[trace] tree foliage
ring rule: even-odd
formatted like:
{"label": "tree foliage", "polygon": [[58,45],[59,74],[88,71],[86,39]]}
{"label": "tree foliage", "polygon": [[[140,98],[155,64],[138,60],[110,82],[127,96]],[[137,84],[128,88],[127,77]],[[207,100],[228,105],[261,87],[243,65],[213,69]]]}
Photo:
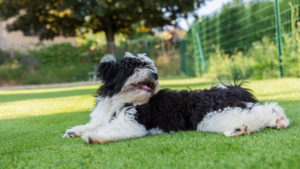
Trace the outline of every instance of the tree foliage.
{"label": "tree foliage", "polygon": [[87,30],[81,28],[87,28],[95,32],[105,31],[108,47],[108,52],[114,53],[114,35],[117,33],[132,34],[132,24],[136,24],[143,23],[143,26],[150,28],[173,24],[178,17],[186,17],[189,15],[193,15],[194,10],[198,8],[203,4],[205,0],[132,0],[49,0],[44,0],[40,1],[34,0],[0,0],[0,17],[7,19],[12,17],[16,17],[15,21],[7,27],[9,31],[22,30],[20,31],[26,32],[31,31],[38,34],[40,39],[51,39],[58,35],[70,36],[74,36],[77,30]]}

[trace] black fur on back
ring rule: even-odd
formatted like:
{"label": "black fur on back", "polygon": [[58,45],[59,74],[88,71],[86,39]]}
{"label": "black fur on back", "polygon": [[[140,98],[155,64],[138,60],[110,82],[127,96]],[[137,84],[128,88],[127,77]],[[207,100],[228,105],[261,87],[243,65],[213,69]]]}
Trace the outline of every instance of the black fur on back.
{"label": "black fur on back", "polygon": [[227,85],[226,88],[216,87],[212,87],[209,89],[199,90],[195,90],[187,91],[189,90],[173,91],[168,89],[160,90],[156,95],[152,96],[148,103],[143,105],[136,106],[137,111],[136,118],[137,121],[145,126],[147,130],[154,128],[158,128],[166,132],[184,130],[195,130],[198,124],[204,117],[207,113],[214,111],[221,110],[227,107],[237,107],[246,108],[246,102],[250,102],[255,103],[257,102],[256,98],[250,93],[249,89],[243,88],[242,89],[241,84],[236,84],[232,85]]}
{"label": "black fur on back", "polygon": [[144,62],[143,63],[140,59],[131,58],[125,57],[120,60],[107,62],[102,62],[99,67],[98,70],[99,73],[102,81],[103,81],[103,85],[97,90],[97,95],[95,96],[101,96],[105,97],[108,96],[110,97],[120,92],[126,81],[134,72],[136,68],[141,68],[146,66],[150,63]]}

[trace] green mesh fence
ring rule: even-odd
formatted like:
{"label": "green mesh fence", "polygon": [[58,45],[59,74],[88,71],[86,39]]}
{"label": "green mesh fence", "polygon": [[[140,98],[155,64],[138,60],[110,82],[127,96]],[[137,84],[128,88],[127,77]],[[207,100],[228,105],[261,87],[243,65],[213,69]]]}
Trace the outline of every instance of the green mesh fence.
{"label": "green mesh fence", "polygon": [[[208,71],[209,65],[209,57],[219,51],[226,53],[229,56],[235,53],[240,52],[247,53],[248,50],[253,49],[254,43],[265,41],[276,44],[277,49],[275,55],[277,56],[274,62],[279,62],[283,55],[285,57],[280,65],[283,68],[281,74],[283,77],[286,60],[293,59],[299,62],[300,48],[300,16],[299,12],[300,8],[300,0],[233,0],[232,2],[223,6],[221,11],[202,18],[191,27],[180,47],[181,51],[181,57],[182,71],[186,74],[192,76],[197,76]],[[300,69],[299,67],[295,67],[295,69]],[[277,71],[280,71],[279,66]]]}

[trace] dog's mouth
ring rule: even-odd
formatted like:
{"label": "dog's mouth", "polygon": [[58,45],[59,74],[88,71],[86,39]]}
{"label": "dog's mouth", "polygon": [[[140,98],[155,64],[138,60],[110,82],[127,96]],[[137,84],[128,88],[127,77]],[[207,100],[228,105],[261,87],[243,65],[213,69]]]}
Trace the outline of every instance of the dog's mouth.
{"label": "dog's mouth", "polygon": [[151,81],[142,81],[144,82],[140,82],[136,84],[134,84],[135,87],[141,90],[144,90],[152,93],[154,91],[155,87],[155,83]]}

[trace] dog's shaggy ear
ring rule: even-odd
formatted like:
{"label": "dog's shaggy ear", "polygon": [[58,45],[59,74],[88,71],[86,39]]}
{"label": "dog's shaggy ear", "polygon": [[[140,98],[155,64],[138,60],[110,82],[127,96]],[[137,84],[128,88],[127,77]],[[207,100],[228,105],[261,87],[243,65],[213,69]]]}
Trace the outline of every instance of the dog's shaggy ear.
{"label": "dog's shaggy ear", "polygon": [[103,81],[106,81],[110,79],[115,77],[118,71],[118,62],[111,60],[112,61],[105,62],[101,62],[99,67],[98,70],[100,76]]}

